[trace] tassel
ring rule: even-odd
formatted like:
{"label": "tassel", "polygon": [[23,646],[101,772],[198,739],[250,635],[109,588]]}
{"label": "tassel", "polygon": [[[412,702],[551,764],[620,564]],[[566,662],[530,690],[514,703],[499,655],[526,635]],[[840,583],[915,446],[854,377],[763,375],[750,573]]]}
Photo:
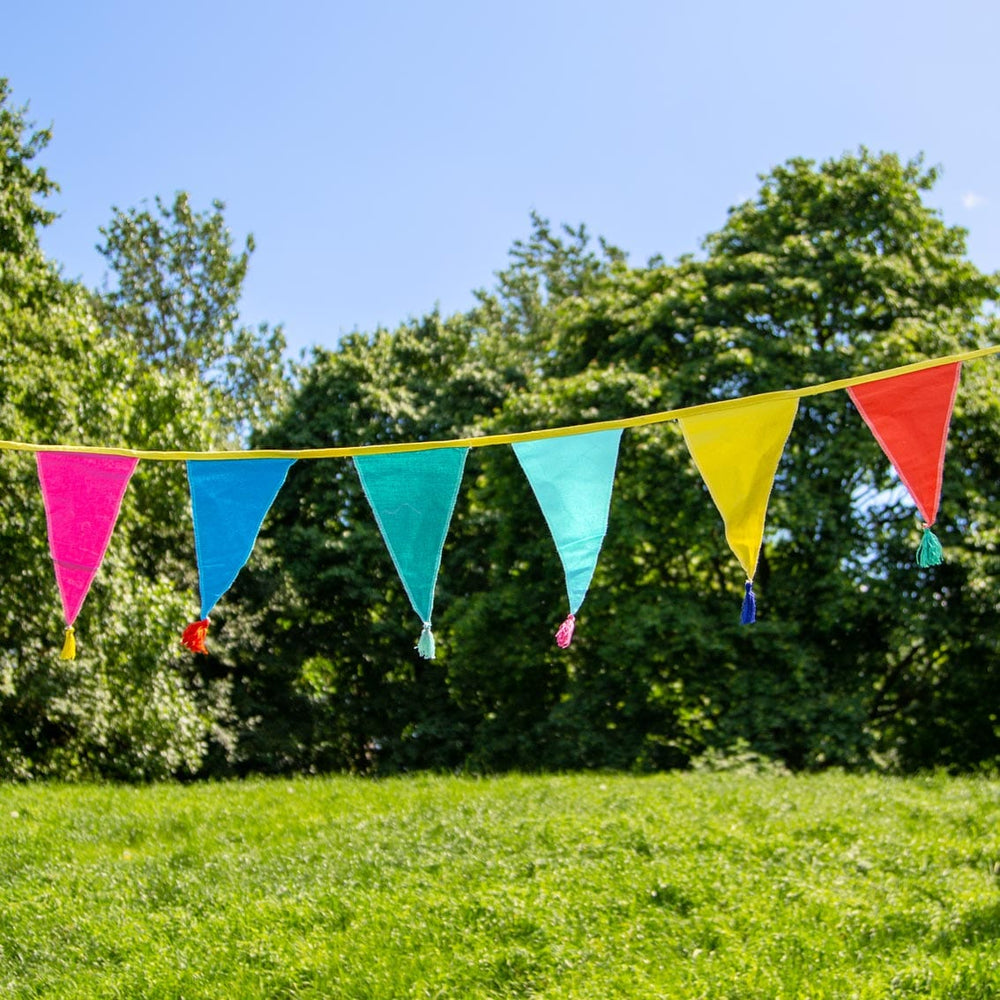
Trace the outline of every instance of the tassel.
{"label": "tassel", "polygon": [[421,634],[415,648],[423,659],[434,659],[436,651],[434,638],[432,630],[432,626],[430,622],[424,622]]}
{"label": "tassel", "polygon": [[189,624],[185,629],[182,636],[182,644],[194,653],[207,654],[207,650],[205,644],[205,640],[210,623],[210,621],[207,617],[199,621]]}
{"label": "tassel", "polygon": [[924,524],[924,531],[917,552],[917,563],[919,567],[925,568],[941,564],[943,557],[943,550],[940,542],[928,524]]}
{"label": "tassel", "polygon": [[60,659],[66,661],[75,660],[76,656],[76,647],[74,629],[71,625],[66,628],[64,644],[60,655]]}
{"label": "tassel", "polygon": [[745,585],[745,595],[741,612],[741,624],[745,625],[755,623],[756,619],[756,601],[752,581],[748,580]]}
{"label": "tassel", "polygon": [[560,649],[565,649],[570,646],[573,636],[575,628],[575,617],[571,612],[560,626],[555,636],[556,642]]}

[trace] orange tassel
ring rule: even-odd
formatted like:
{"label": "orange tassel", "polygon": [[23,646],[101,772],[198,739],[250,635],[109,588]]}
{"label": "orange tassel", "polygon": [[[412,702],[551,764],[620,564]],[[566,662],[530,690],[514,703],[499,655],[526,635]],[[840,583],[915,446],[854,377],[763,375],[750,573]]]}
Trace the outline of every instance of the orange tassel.
{"label": "orange tassel", "polygon": [[205,644],[205,640],[210,623],[210,619],[206,618],[190,624],[184,629],[181,642],[191,651],[195,653],[207,654],[207,650]]}

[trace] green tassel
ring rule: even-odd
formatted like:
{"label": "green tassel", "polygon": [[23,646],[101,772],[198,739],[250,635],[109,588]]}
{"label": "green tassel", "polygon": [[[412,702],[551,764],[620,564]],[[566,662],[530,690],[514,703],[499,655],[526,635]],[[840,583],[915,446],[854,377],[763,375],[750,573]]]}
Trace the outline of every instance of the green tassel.
{"label": "green tassel", "polygon": [[435,659],[435,642],[430,622],[424,622],[422,631],[416,647],[419,655],[425,659]]}
{"label": "green tassel", "polygon": [[925,527],[917,552],[917,562],[921,569],[941,564],[943,556],[942,544],[928,526]]}

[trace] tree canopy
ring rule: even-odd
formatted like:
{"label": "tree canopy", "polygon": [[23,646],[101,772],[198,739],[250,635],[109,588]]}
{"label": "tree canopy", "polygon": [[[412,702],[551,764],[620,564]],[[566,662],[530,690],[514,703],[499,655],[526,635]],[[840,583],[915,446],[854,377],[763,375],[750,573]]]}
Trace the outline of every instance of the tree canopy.
{"label": "tree canopy", "polygon": [[[939,521],[944,564],[920,569],[913,561],[920,528],[911,501],[845,392],[804,397],[775,478],[757,578],[761,615],[752,628],[738,624],[743,575],[725,543],[721,522],[675,425],[630,429],[622,439],[607,536],[572,646],[560,651],[551,636],[566,610],[562,569],[542,513],[510,448],[472,449],[444,552],[437,594],[437,660],[415,655],[413,613],[349,462],[297,462],[268,517],[252,558],[214,614],[211,656],[183,656],[177,637],[198,606],[186,484],[180,464],[143,463],[130,486],[113,543],[85,608],[87,641],[78,661],[58,661],[60,619],[34,465],[25,454],[1,453],[0,774],[147,776],[338,768],[383,773],[406,769],[663,768],[745,749],[800,767],[971,768],[1000,759],[1000,731],[989,704],[996,680],[1000,403],[994,361],[966,364],[952,419]],[[185,194],[114,213],[101,233],[110,279],[99,291],[66,280],[38,246],[53,183],[35,161],[50,138],[13,105],[5,81],[0,94],[0,437],[46,443],[109,444],[164,449],[323,447],[449,439],[610,419],[838,379],[990,345],[1000,277],[982,273],[966,258],[965,235],[924,203],[937,175],[920,161],[864,150],[820,163],[796,158],[763,175],[757,196],[734,208],[697,255],[639,265],[583,227],[555,228],[539,215],[474,309],[342,338],[334,349],[317,349],[291,378],[280,327],[242,325],[239,302],[254,240],[233,241],[221,201],[199,211]]]}
{"label": "tree canopy", "polygon": [[[118,214],[106,234],[109,263],[125,280],[104,296],[66,279],[40,249],[39,231],[55,219],[44,203],[56,186],[35,162],[52,136],[29,123],[26,108],[14,106],[7,82],[0,83],[0,438],[45,444],[128,445],[169,449],[231,445],[250,418],[260,425],[284,386],[280,334],[236,332],[234,306],[245,269],[245,255],[234,254],[217,205],[211,215],[182,211],[184,196],[137,260],[131,238],[147,224],[142,213]],[[23,453],[0,454],[0,529],[4,551],[0,581],[0,776],[103,775],[134,778],[198,772],[211,747],[225,749],[229,742],[229,681],[192,664],[177,645],[177,624],[196,607],[194,557],[182,468],[147,464],[133,477],[112,543],[82,612],[87,644],[77,661],[59,661],[61,614],[46,542],[46,524],[34,463]],[[162,286],[182,297],[194,286],[205,305],[208,331],[181,324],[182,305],[158,315],[159,334],[165,342],[191,341],[188,366],[165,365],[147,340],[124,320],[143,311],[142,289]],[[219,364],[244,387],[245,412],[218,401],[241,395],[217,381]],[[218,273],[202,274],[198,267],[209,257]],[[183,254],[171,252],[183,233]],[[266,370],[258,393],[254,379]]]}
{"label": "tree canopy", "polygon": [[[350,472],[313,466],[300,471],[266,530],[285,604],[268,627],[271,650],[313,725],[331,726],[328,764],[353,767],[657,767],[683,764],[699,754],[744,744],[796,766],[968,764],[997,753],[993,723],[972,705],[985,697],[993,678],[994,495],[990,419],[996,385],[989,361],[968,366],[949,445],[943,518],[947,563],[924,571],[912,564],[919,525],[876,442],[843,392],[804,399],[775,482],[758,583],[767,610],[754,629],[742,629],[731,612],[743,582],[681,437],[669,426],[629,432],[623,442],[608,534],[577,638],[565,653],[550,644],[561,606],[561,569],[536,503],[508,448],[475,450],[447,544],[439,586],[441,661],[423,665],[409,653],[407,604]],[[767,174],[757,197],[732,210],[723,228],[706,239],[703,257],[631,267],[621,251],[535,217],[530,238],[513,246],[511,265],[469,314],[346,340],[335,353],[318,352],[288,415],[258,441],[269,446],[405,440],[511,430],[572,424],[833,380],[987,345],[996,331],[987,306],[996,297],[997,277],[980,273],[965,257],[965,236],[921,201],[937,176],[920,163],[863,150],[822,164],[796,159]],[[456,343],[467,375],[452,377]],[[431,383],[419,357],[435,358]]]}

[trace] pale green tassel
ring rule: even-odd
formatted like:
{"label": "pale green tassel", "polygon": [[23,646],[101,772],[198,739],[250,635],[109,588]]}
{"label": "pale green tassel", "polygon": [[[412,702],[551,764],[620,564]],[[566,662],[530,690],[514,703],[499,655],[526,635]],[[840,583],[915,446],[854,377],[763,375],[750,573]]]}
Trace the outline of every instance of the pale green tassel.
{"label": "pale green tassel", "polygon": [[422,631],[419,639],[416,648],[421,657],[425,659],[435,659],[435,642],[430,622],[424,622]]}
{"label": "pale green tassel", "polygon": [[923,534],[917,552],[917,563],[921,568],[925,568],[941,564],[943,557],[943,550],[940,542],[931,530],[929,525],[925,525]]}

